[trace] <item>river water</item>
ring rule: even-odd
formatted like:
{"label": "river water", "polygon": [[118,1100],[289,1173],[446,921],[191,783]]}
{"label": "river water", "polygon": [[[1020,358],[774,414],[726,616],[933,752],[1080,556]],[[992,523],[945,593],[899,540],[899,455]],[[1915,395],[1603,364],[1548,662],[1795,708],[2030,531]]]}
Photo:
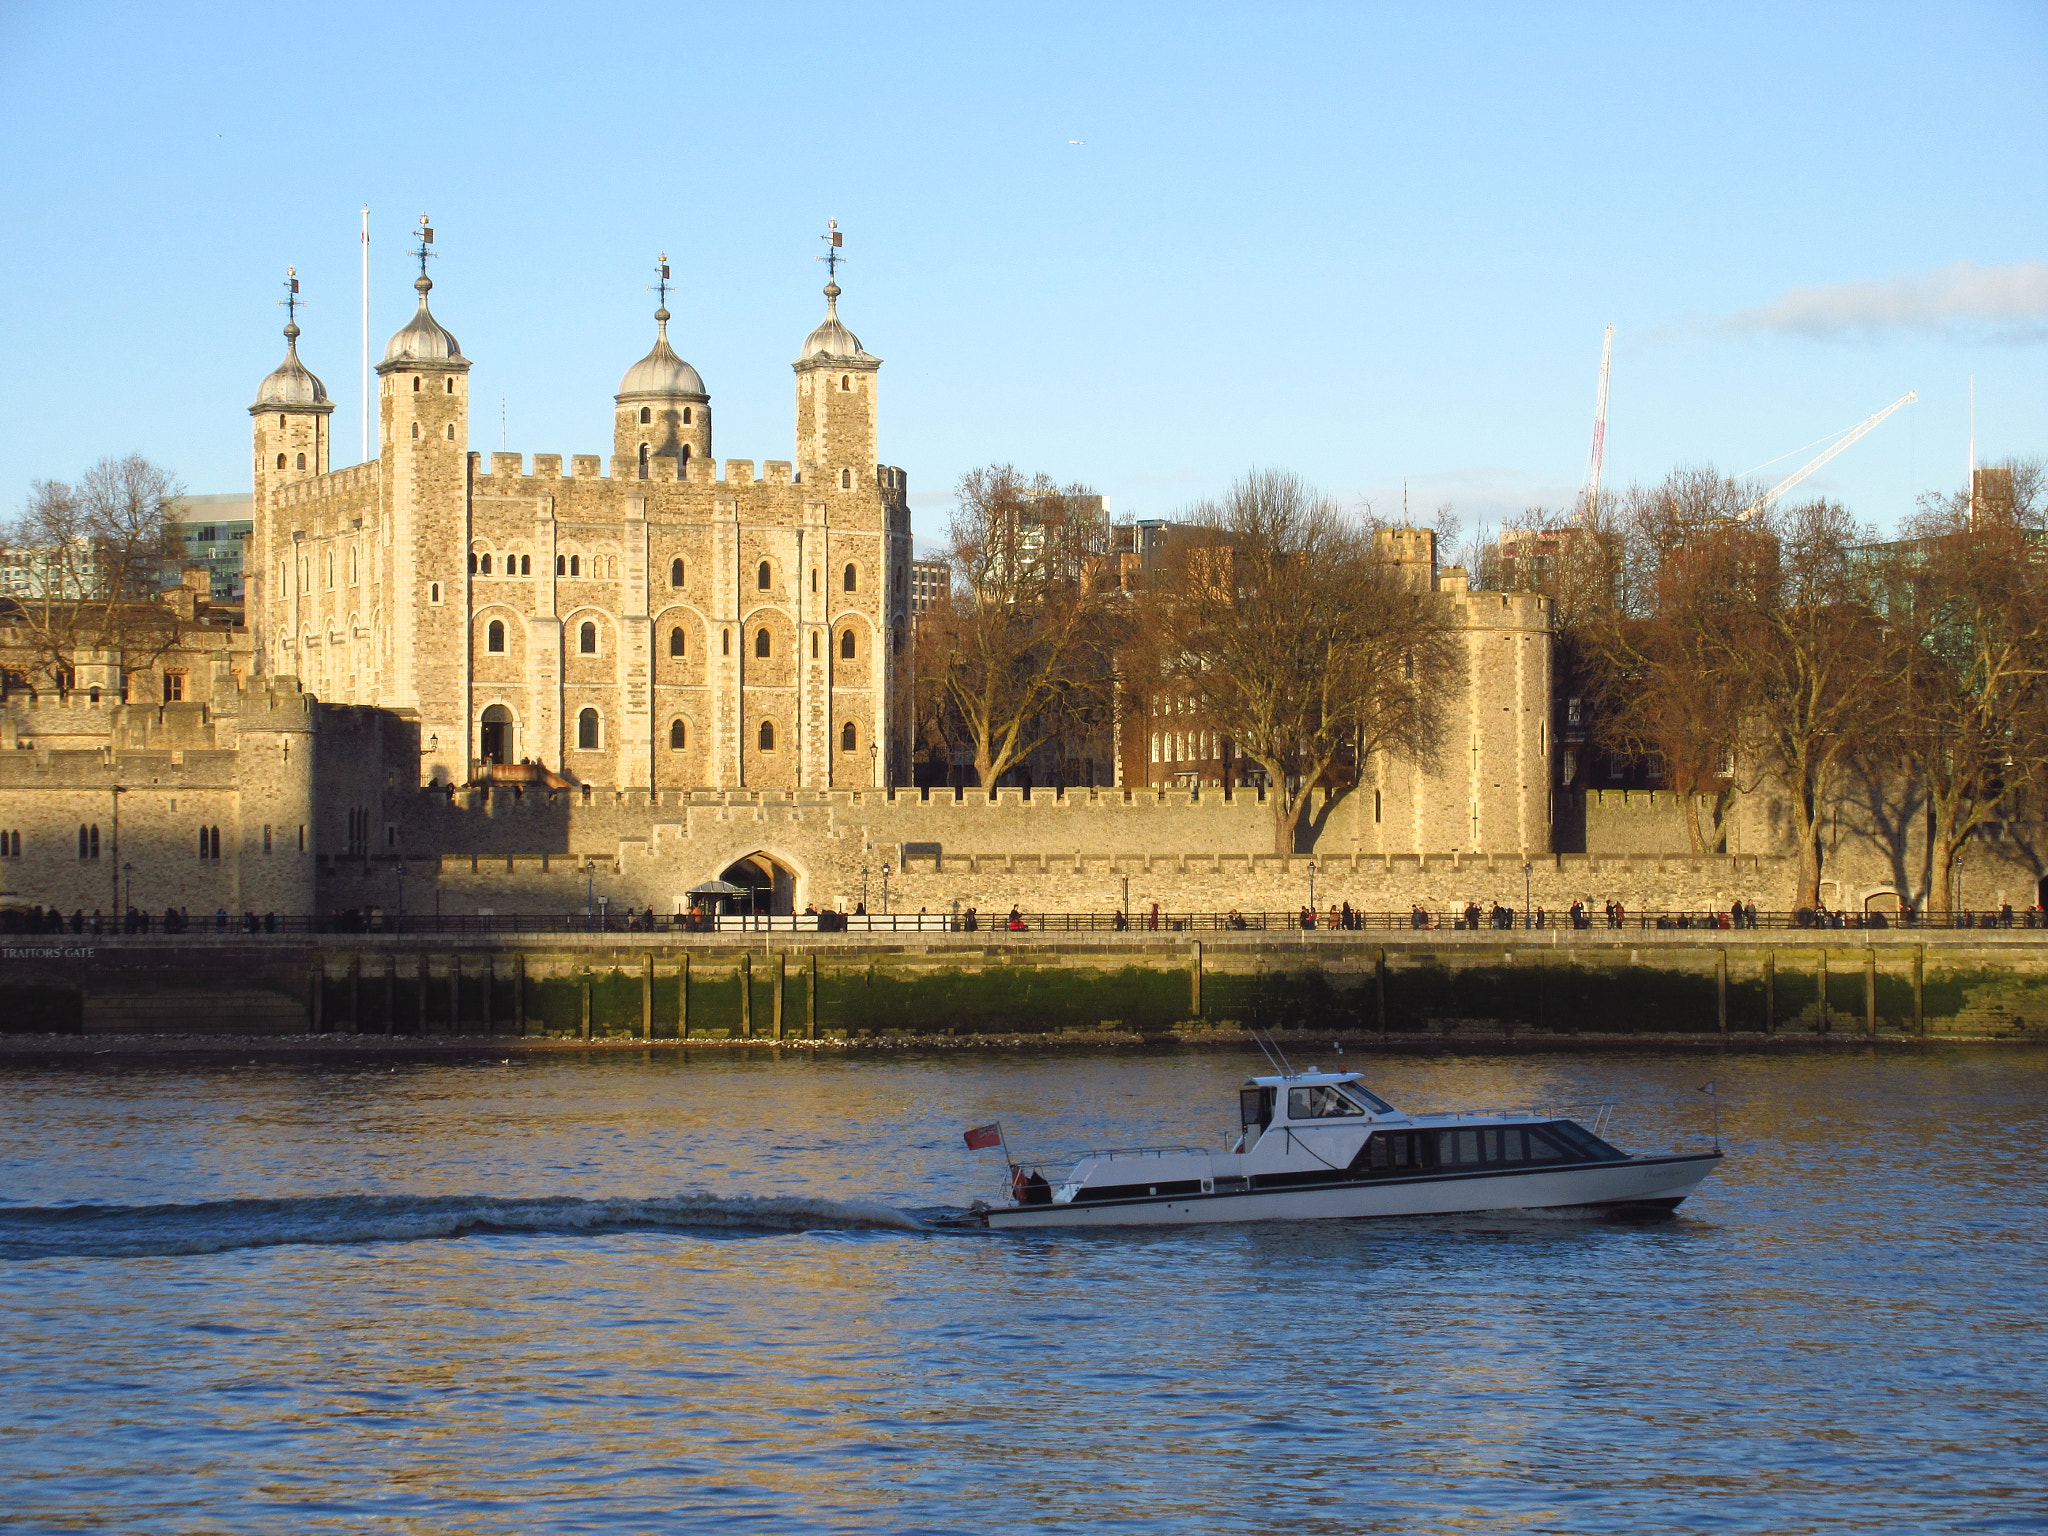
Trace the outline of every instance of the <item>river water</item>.
{"label": "river water", "polygon": [[1619,1101],[1609,1136],[1634,1151],[1703,1142],[1715,1079],[1729,1161],[1674,1220],[1649,1226],[1528,1217],[989,1235],[922,1225],[996,1189],[1000,1155],[963,1150],[960,1129],[1000,1118],[1019,1151],[1221,1139],[1253,1060],[1223,1054],[603,1057],[466,1064],[12,1071],[0,1076],[1,1523],[15,1529],[177,1532],[989,1531],[1248,1532],[1973,1532],[2048,1529],[2044,1197],[2048,1054],[2007,1049],[1874,1057],[1851,1048],[1828,1056],[1365,1059],[1371,1083],[1403,1107]]}

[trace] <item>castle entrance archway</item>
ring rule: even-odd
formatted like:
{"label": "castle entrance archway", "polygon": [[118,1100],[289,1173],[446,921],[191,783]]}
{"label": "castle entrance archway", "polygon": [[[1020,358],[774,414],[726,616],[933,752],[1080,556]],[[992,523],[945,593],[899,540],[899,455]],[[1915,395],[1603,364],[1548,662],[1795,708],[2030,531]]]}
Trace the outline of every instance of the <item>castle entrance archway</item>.
{"label": "castle entrance archway", "polygon": [[486,764],[507,764],[511,761],[513,722],[512,714],[506,706],[493,704],[485,709],[481,717],[480,758]]}
{"label": "castle entrance archway", "polygon": [[793,870],[766,852],[755,852],[735,862],[722,871],[719,878],[748,893],[733,901],[733,911],[743,914],[788,915],[794,911],[796,876]]}

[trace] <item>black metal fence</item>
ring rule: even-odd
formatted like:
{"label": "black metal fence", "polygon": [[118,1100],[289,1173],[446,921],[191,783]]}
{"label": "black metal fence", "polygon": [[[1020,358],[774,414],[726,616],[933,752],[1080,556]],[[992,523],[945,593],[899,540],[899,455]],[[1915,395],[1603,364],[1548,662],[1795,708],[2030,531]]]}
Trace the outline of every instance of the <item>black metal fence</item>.
{"label": "black metal fence", "polygon": [[1471,916],[1468,911],[1346,912],[1327,912],[1157,912],[1013,913],[817,913],[707,917],[652,913],[450,915],[349,911],[320,915],[139,913],[110,917],[32,909],[0,909],[0,935],[239,935],[243,936],[408,935],[467,937],[589,933],[691,935],[839,932],[865,934],[1131,933],[1146,936],[1183,933],[1370,931],[1424,933],[1494,932],[1502,936],[1557,930],[1620,933],[1683,930],[1718,934],[1760,930],[2036,930],[2048,935],[2048,914],[2038,910],[1958,913],[1951,918],[1879,913],[1779,912],[1715,912],[1648,909],[1617,914],[1522,913],[1505,907]]}

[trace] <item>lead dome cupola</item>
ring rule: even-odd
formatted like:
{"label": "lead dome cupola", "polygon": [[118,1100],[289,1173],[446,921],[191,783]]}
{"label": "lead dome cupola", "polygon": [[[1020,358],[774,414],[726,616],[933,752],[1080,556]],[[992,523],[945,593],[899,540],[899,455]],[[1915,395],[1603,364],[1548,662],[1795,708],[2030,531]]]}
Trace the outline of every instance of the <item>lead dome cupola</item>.
{"label": "lead dome cupola", "polygon": [[296,341],[301,332],[294,320],[283,329],[288,348],[283,362],[262,381],[252,409],[303,409],[332,406],[322,381],[303,365],[296,352]]}
{"label": "lead dome cupola", "polygon": [[827,313],[824,319],[805,339],[798,362],[826,359],[872,363],[881,361],[865,352],[858,339],[836,314],[836,301],[842,291],[835,282],[829,282],[823,291],[828,303]]}
{"label": "lead dome cupola", "polygon": [[697,370],[674,351],[667,337],[667,324],[671,315],[664,306],[656,310],[658,332],[656,342],[648,354],[626,371],[618,391],[618,399],[643,396],[683,397],[701,401],[709,399],[704,384]]}
{"label": "lead dome cupola", "polygon": [[419,307],[411,321],[389,339],[384,356],[384,363],[448,363],[467,367],[467,360],[462,357],[458,340],[432,316],[427,297],[433,285],[423,272],[414,285],[419,295]]}

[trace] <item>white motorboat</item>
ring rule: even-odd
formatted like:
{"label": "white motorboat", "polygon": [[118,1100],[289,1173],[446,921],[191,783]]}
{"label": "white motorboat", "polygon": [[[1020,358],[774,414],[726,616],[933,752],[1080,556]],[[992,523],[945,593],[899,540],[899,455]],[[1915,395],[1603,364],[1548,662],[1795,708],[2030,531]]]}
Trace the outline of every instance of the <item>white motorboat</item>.
{"label": "white motorboat", "polygon": [[1560,1208],[1671,1211],[1687,1198],[1722,1159],[1720,1150],[1631,1156],[1597,1135],[1604,1109],[1591,1130],[1574,1119],[1538,1110],[1402,1113],[1366,1088],[1357,1073],[1312,1071],[1248,1079],[1240,1093],[1241,1134],[1227,1152],[1184,1146],[1113,1149],[1082,1154],[1063,1177],[1048,1178],[1040,1165],[1012,1160],[1011,1201],[976,1209],[989,1227],[998,1229],[1385,1217]]}

